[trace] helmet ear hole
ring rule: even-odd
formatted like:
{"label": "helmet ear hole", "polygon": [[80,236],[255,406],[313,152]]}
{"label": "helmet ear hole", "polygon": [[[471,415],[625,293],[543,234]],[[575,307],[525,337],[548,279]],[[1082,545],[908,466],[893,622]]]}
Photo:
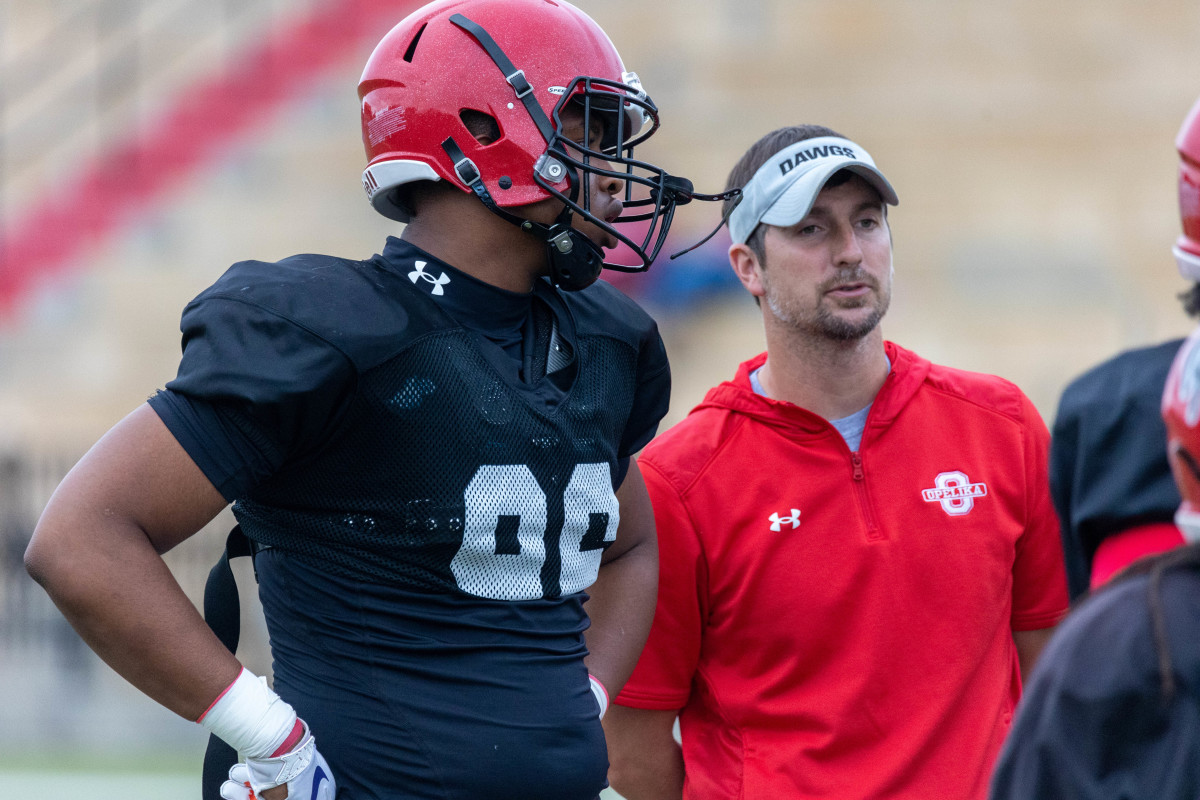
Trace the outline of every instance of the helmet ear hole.
{"label": "helmet ear hole", "polygon": [[460,111],[460,119],[471,136],[484,146],[492,144],[499,140],[502,136],[498,121],[491,115],[485,112],[474,109],[467,108]]}

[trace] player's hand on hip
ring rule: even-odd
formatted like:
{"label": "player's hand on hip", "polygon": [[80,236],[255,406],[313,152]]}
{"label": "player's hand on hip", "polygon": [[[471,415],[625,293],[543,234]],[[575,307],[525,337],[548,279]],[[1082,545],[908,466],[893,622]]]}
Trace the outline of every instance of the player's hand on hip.
{"label": "player's hand on hip", "polygon": [[227,800],[335,800],[336,783],[327,763],[316,748],[315,740],[306,727],[302,740],[294,749],[280,756],[260,759],[249,759],[232,767],[229,773],[229,779],[221,785],[220,795]]}

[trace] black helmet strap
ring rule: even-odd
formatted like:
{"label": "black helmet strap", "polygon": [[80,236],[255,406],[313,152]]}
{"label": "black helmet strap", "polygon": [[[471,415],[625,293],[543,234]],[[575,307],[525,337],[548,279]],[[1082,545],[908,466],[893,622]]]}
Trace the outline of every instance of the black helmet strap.
{"label": "black helmet strap", "polygon": [[551,141],[555,133],[553,125],[533,94],[533,89],[526,79],[524,72],[516,67],[486,30],[481,26],[461,14],[455,14],[448,18],[450,22],[464,30],[476,40],[501,71],[519,99],[523,104],[547,143]]}

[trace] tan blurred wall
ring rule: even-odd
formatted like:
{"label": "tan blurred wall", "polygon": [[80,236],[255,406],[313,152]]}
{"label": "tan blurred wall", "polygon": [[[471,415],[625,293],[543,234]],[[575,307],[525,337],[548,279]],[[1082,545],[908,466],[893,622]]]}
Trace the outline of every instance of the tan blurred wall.
{"label": "tan blurred wall", "polygon": [[[1093,2],[723,2],[654,2],[654,18],[664,23],[653,47],[628,57],[663,107],[675,143],[663,156],[692,170],[700,185],[720,185],[732,163],[759,135],[782,125],[813,121],[831,126],[868,148],[896,186],[902,202],[892,213],[898,292],[884,334],[938,361],[1004,375],[1024,387],[1049,419],[1067,378],[1116,349],[1184,332],[1191,327],[1173,296],[1187,286],[1176,272],[1169,248],[1178,232],[1174,135],[1200,90],[1200,5],[1191,0],[1135,3]],[[682,394],[692,398],[711,371],[730,370],[723,356],[678,365]],[[595,12],[609,27],[647,7],[646,3],[616,2]],[[711,329],[704,323],[685,327],[690,340]]]}
{"label": "tan blurred wall", "polygon": [[[580,0],[607,30],[663,111],[664,128],[640,154],[715,191],[740,153],[761,134],[781,125],[812,121],[832,126],[867,147],[900,192],[901,205],[892,212],[898,284],[885,335],[940,362],[1004,375],[1024,387],[1048,419],[1067,379],[1120,348],[1181,334],[1190,328],[1173,295],[1185,288],[1169,252],[1178,230],[1173,137],[1200,88],[1200,5],[1193,0],[1021,2],[787,0]],[[178,352],[178,312],[233,260],[314,251],[361,257],[377,251],[394,226],[371,212],[358,185],[362,159],[354,88],[366,52],[173,196],[126,234],[93,248],[70,276],[49,281],[17,320],[0,329],[0,448],[7,442],[80,450],[173,375]],[[702,314],[659,316],[677,376],[671,423],[762,343],[757,314],[749,299],[737,297]],[[717,221],[714,207],[685,207],[678,225],[699,231]],[[9,13],[8,40],[20,38],[14,26],[38,15]],[[144,107],[170,95],[171,87],[151,88]]]}

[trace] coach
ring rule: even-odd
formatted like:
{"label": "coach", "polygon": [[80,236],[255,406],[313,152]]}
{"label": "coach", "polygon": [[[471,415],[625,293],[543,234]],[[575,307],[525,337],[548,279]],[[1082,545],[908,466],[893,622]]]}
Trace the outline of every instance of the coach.
{"label": "coach", "polygon": [[[1027,671],[1068,606],[1058,527],[1047,487],[1047,428],[1024,393],[1004,379],[942,367],[883,339],[879,324],[890,303],[893,271],[887,207],[898,202],[894,190],[862,147],[821,126],[775,130],[750,148],[733,170],[728,183],[745,191],[729,218],[732,268],[761,308],[768,351],[743,363],[733,380],[715,387],[688,417],[649,445],[640,462],[655,510],[660,542],[660,591],[653,628],[637,667],[606,719],[613,786],[631,800],[646,798],[890,798],[983,798]],[[678,717],[683,748],[671,736]]]}

